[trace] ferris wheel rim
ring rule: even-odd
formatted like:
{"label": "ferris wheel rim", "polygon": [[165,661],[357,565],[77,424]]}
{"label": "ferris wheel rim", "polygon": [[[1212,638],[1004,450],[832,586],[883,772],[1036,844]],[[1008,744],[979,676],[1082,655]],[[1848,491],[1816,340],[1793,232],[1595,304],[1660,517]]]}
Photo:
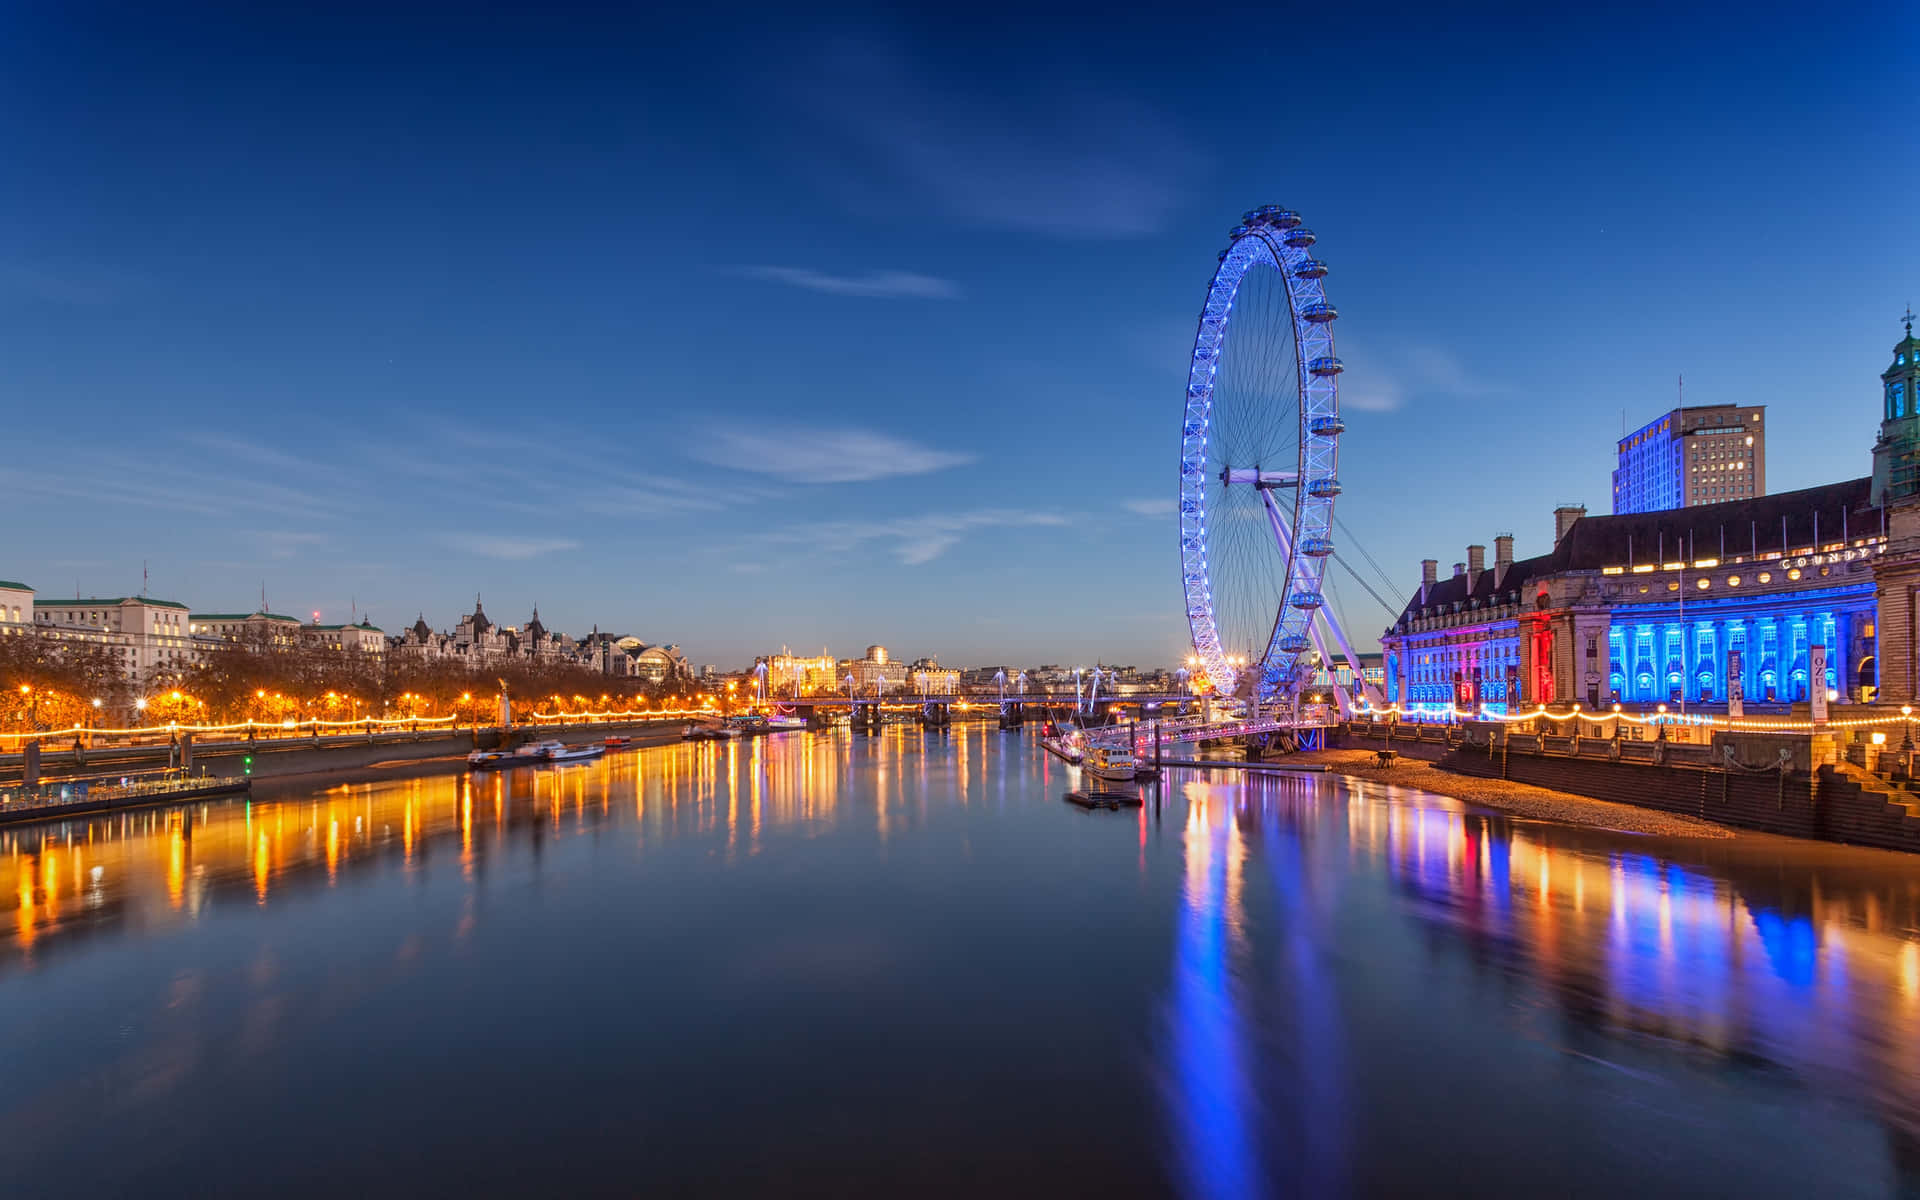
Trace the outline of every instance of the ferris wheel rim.
{"label": "ferris wheel rim", "polygon": [[[1269,206],[1249,212],[1233,232],[1210,281],[1193,345],[1183,420],[1179,502],[1183,587],[1195,657],[1221,693],[1235,692],[1245,671],[1255,674],[1255,697],[1268,699],[1292,678],[1319,609],[1334,500],[1340,489],[1337,474],[1339,360],[1335,357],[1331,324],[1338,314],[1325,299],[1325,266],[1307,252],[1315,241],[1292,212]],[[1213,428],[1213,396],[1219,366],[1229,346],[1233,305],[1251,267],[1271,266],[1284,280],[1295,359],[1297,459],[1290,527],[1285,538],[1284,592],[1262,654],[1243,666],[1232,663],[1222,642],[1213,594],[1213,574],[1209,561],[1207,439]]]}

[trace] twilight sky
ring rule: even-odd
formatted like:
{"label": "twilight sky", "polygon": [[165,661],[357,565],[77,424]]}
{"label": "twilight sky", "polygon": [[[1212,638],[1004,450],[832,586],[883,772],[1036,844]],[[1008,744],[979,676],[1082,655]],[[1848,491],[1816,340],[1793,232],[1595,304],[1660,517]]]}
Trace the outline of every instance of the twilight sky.
{"label": "twilight sky", "polygon": [[[1865,474],[1898,313],[1920,297],[1919,28],[1908,5],[1614,7],[1299,7],[957,6],[950,18],[876,8],[531,5],[503,16],[465,5],[117,5],[20,1],[0,8],[0,574],[56,595],[150,590],[202,610],[275,610],[450,627],[479,591],[495,620],[626,631],[729,667],[778,645],[853,653],[872,640],[949,662],[1172,662],[1186,653],[1174,521],[1179,412],[1194,319],[1229,226],[1260,202],[1296,207],[1318,233],[1344,361],[1341,519],[1407,591],[1419,565],[1511,529],[1523,556],[1548,549],[1556,502],[1607,510],[1613,438],[1671,405],[1680,372],[1689,402],[1768,403],[1773,491]],[[1389,617],[1338,569],[1332,591],[1365,646]]]}

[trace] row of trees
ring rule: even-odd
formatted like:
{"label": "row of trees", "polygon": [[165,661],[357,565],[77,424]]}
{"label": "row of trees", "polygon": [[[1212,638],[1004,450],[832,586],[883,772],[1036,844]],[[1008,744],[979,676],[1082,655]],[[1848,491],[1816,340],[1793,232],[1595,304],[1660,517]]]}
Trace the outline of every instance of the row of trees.
{"label": "row of trees", "polygon": [[463,663],[305,647],[231,646],[185,673],[135,684],[107,647],[24,635],[0,638],[0,732],[24,732],[92,725],[191,723],[457,716],[462,723],[492,721],[503,685],[520,712],[627,710],[673,703],[697,704],[691,682],[651,685],[637,679],[613,678],[572,662],[489,664],[484,671],[469,670]]}

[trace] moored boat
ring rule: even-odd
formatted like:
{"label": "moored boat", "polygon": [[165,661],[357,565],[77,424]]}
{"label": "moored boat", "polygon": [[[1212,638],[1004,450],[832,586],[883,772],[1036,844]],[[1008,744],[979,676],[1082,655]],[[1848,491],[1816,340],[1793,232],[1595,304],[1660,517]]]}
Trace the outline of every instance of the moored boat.
{"label": "moored boat", "polygon": [[503,769],[512,767],[533,765],[547,761],[547,747],[561,745],[557,742],[534,742],[511,749],[476,751],[468,756],[470,769]]}
{"label": "moored boat", "polygon": [[1130,750],[1102,745],[1094,745],[1086,750],[1080,763],[1085,771],[1099,779],[1112,782],[1130,782],[1135,779],[1138,767],[1135,757]]}
{"label": "moored boat", "polygon": [[1081,764],[1084,756],[1084,748],[1076,731],[1064,731],[1056,735],[1042,737],[1039,743],[1044,750],[1068,763],[1076,766]]}
{"label": "moored boat", "polygon": [[543,758],[545,762],[558,763],[584,761],[600,757],[605,754],[607,748],[605,744],[590,744],[582,746],[568,746],[554,740],[538,744],[543,748]]}

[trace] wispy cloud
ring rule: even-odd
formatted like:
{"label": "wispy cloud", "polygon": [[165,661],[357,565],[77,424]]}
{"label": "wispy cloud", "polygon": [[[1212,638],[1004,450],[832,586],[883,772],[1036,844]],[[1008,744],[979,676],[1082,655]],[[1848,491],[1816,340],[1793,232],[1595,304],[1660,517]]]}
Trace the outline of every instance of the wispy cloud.
{"label": "wispy cloud", "polygon": [[1411,397],[1438,396],[1457,398],[1477,398],[1504,394],[1507,386],[1475,374],[1454,352],[1439,346],[1403,346],[1377,354],[1347,338],[1340,343],[1345,370],[1340,379],[1339,402],[1344,411],[1383,412],[1397,410]]}
{"label": "wispy cloud", "polygon": [[547,554],[577,549],[581,544],[574,539],[532,538],[518,538],[506,536],[460,533],[444,535],[443,540],[449,547],[479,556],[512,561],[521,561]]}
{"label": "wispy cloud", "polygon": [[1176,502],[1170,497],[1148,499],[1136,499],[1125,501],[1122,506],[1129,511],[1142,516],[1153,517],[1161,517],[1173,514],[1176,510]]}
{"label": "wispy cloud", "polygon": [[924,474],[971,463],[974,455],[937,449],[881,433],[859,430],[753,430],[721,430],[704,439],[691,453],[696,459],[797,483],[850,483]]}
{"label": "wispy cloud", "polygon": [[905,565],[921,565],[938,558],[971,533],[989,528],[1058,527],[1070,523],[1062,514],[1004,509],[982,509],[950,513],[929,513],[877,521],[833,521],[797,526],[768,534],[766,540],[777,543],[802,544],[822,553],[846,553],[878,545]]}
{"label": "wispy cloud", "polygon": [[[126,508],[166,512],[173,516],[228,517],[236,512],[308,520],[318,512],[338,513],[351,505],[351,497],[336,490],[309,490],[270,480],[250,472],[231,472],[222,476],[218,488],[208,486],[208,463],[192,456],[157,457],[149,453],[105,451],[89,457],[87,474],[82,478],[65,469],[0,468],[0,482],[22,487],[34,495],[120,505]],[[39,463],[59,461],[54,455],[31,457],[21,455],[23,460]]]}
{"label": "wispy cloud", "polygon": [[838,275],[802,267],[759,265],[739,267],[737,273],[746,277],[834,295],[869,298],[953,299],[961,295],[958,286],[950,280],[908,271],[882,270],[853,275]]}
{"label": "wispy cloud", "polygon": [[[770,500],[769,489],[744,486],[740,480],[688,479],[625,467],[614,461],[595,461],[592,470],[583,473],[577,447],[570,443],[541,443],[512,435],[473,430],[434,429],[435,444],[457,452],[437,457],[381,446],[368,447],[363,456],[380,471],[409,480],[413,485],[464,505],[481,504],[505,513],[544,514],[559,506],[599,516],[639,519],[712,511]],[[487,488],[476,490],[470,457],[487,461]]]}
{"label": "wispy cloud", "polygon": [[199,449],[211,452],[225,459],[252,467],[281,472],[316,473],[330,475],[336,474],[334,468],[313,460],[243,438],[225,434],[195,431],[183,435],[185,441]]}
{"label": "wispy cloud", "polygon": [[821,125],[818,152],[809,162],[844,200],[863,208],[889,212],[904,205],[976,226],[1076,237],[1127,237],[1150,233],[1166,227],[1179,198],[1179,182],[1192,178],[1199,157],[1163,115],[1129,97],[1074,78],[1071,69],[1034,71],[1020,84],[997,88],[990,97],[958,84],[940,85],[933,67],[892,44],[849,37],[801,58],[815,73],[797,82],[798,113]]}

